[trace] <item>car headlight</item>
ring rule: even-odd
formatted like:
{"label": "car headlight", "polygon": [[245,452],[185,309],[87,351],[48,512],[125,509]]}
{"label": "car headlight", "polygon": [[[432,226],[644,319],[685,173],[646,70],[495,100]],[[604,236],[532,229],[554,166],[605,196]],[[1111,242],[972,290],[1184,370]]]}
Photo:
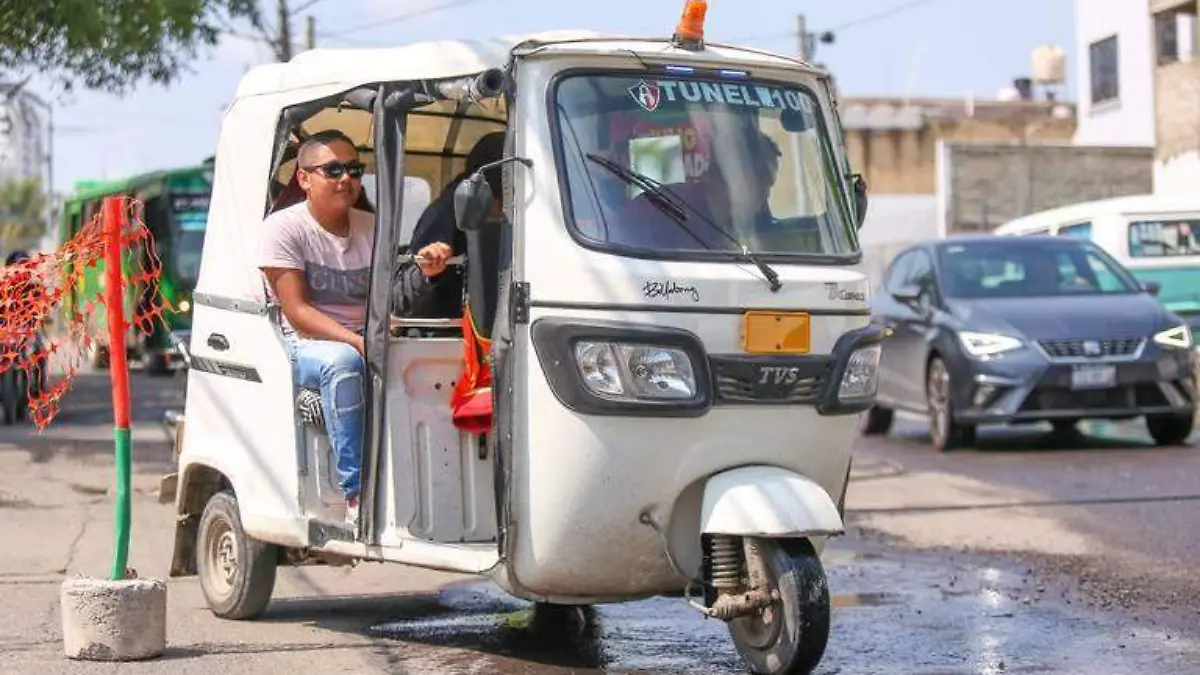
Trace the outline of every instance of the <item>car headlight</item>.
{"label": "car headlight", "polygon": [[1191,349],[1194,345],[1192,333],[1188,325],[1185,324],[1159,332],[1153,336],[1153,340],[1158,344],[1167,347],[1181,349]]}
{"label": "car headlight", "polygon": [[843,402],[851,400],[873,397],[877,392],[879,366],[881,355],[881,345],[876,344],[860,348],[853,352],[849,358],[839,386],[838,395],[839,400]]}
{"label": "car headlight", "polygon": [[990,356],[1003,353],[1021,348],[1024,343],[1020,338],[996,333],[990,333],[966,331],[959,331],[958,338],[964,349],[970,355],[976,357]]}
{"label": "car headlight", "polygon": [[684,350],[653,345],[582,340],[574,345],[574,356],[584,384],[595,395],[610,399],[627,401],[648,400],[691,400],[697,397],[697,382],[691,358]]}

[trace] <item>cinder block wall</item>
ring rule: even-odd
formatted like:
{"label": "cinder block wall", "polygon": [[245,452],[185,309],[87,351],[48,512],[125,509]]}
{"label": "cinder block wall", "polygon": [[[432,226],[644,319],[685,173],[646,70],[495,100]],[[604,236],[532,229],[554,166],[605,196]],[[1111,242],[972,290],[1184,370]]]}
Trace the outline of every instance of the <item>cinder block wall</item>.
{"label": "cinder block wall", "polygon": [[1011,219],[1052,208],[1104,198],[1149,193],[1153,187],[1154,148],[1049,145],[1045,146],[1023,146],[1008,144],[970,144],[946,143],[944,156],[948,164],[945,183],[938,188],[946,191],[946,231],[948,235],[989,231]]}

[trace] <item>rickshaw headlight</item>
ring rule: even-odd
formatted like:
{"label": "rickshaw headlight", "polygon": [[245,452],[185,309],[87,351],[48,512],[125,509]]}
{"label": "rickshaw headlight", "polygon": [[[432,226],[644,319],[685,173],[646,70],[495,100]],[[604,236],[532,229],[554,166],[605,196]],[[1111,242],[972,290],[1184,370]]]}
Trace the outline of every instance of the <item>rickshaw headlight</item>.
{"label": "rickshaw headlight", "polygon": [[695,398],[698,390],[693,365],[688,353],[680,349],[651,345],[587,341],[580,341],[574,346],[575,358],[585,384],[595,395],[628,400],[690,400]]}
{"label": "rickshaw headlight", "polygon": [[870,346],[860,348],[853,352],[849,358],[839,386],[838,398],[842,401],[873,397],[876,393],[878,382],[878,372],[881,355],[881,347],[878,343]]}

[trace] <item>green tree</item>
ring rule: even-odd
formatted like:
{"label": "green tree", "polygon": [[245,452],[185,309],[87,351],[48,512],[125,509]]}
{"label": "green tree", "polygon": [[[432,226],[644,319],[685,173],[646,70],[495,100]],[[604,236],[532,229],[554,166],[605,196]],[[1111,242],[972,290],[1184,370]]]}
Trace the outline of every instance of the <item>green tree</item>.
{"label": "green tree", "polygon": [[29,247],[45,232],[46,197],[38,177],[19,180],[13,180],[0,185],[0,247],[5,253],[18,246]]}
{"label": "green tree", "polygon": [[0,77],[8,72],[38,72],[53,77],[67,90],[80,81],[87,88],[123,94],[144,78],[159,84],[171,84],[203,48],[214,47],[220,35],[235,20],[246,19],[254,26],[262,25],[256,0],[0,0]]}

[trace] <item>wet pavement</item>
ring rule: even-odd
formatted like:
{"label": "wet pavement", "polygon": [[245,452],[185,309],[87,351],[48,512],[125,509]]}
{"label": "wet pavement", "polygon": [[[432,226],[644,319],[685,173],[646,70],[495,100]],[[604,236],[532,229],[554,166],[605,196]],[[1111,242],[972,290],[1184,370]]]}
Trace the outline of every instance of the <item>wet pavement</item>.
{"label": "wet pavement", "polygon": [[[830,644],[818,674],[943,674],[1060,673],[1087,675],[1200,674],[1200,447],[1154,448],[1139,425],[1092,425],[1083,436],[1063,439],[1035,430],[981,430],[979,447],[945,454],[932,451],[920,424],[902,422],[888,437],[857,440],[848,508],[849,536],[832,541],[825,557],[835,609]],[[262,620],[225,622],[210,615],[195,578],[170,580],[168,654],[161,660],[119,666],[119,672],[175,675],[286,672],[414,674],[745,673],[723,623],[704,619],[681,598],[660,598],[580,612],[542,612],[477,580],[398,566],[365,564],[354,568],[281,568],[273,602]],[[70,663],[62,658],[57,609],[59,582],[68,575],[105,573],[112,552],[111,423],[104,378],[85,377],[78,381],[62,418],[42,437],[18,427],[0,427],[0,533],[7,542],[39,537],[40,547],[12,547],[0,560],[0,582],[7,590],[0,617],[0,673],[112,673],[112,665]],[[140,406],[135,411],[135,533],[130,561],[147,576],[164,576],[174,524],[172,509],[153,497],[161,473],[172,468],[169,437],[160,424],[162,412],[182,399],[180,381],[134,378]]]}
{"label": "wet pavement", "polygon": [[[817,673],[989,674],[994,673],[1104,673],[1109,675],[1200,672],[1200,647],[1196,637],[1137,623],[1119,612],[1102,613],[1072,600],[1072,590],[1047,586],[1018,563],[898,551],[886,544],[852,535],[830,547],[826,559],[835,614],[829,648]],[[586,611],[537,611],[531,604],[513,599],[486,583],[467,582],[447,586],[438,593],[422,597],[369,628],[370,635],[395,643],[392,663],[405,673],[516,673],[547,674],[604,672],[687,673],[746,673],[721,622],[702,618],[680,598],[659,598],[633,603],[600,606]]]}

